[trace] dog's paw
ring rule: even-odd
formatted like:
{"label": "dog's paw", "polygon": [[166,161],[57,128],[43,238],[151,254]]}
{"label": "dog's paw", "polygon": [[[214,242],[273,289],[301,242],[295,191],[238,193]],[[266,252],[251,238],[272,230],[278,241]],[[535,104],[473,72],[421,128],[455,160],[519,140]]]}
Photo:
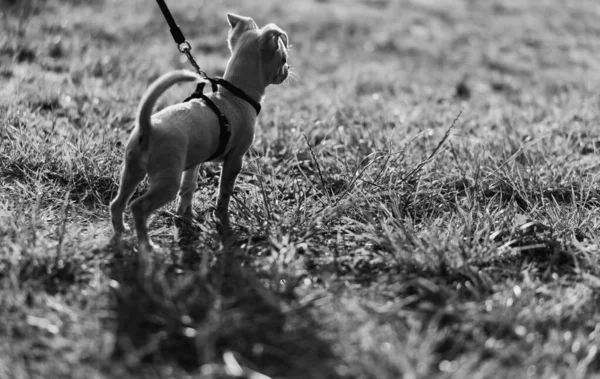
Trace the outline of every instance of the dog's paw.
{"label": "dog's paw", "polygon": [[230,237],[234,236],[236,235],[231,228],[227,227],[225,227],[218,230],[219,236],[221,240],[222,241],[226,241],[230,239]]}
{"label": "dog's paw", "polygon": [[139,248],[139,252],[143,254],[149,254],[156,251],[160,250],[160,249],[159,245],[155,244],[152,240],[148,239],[147,241],[139,241],[138,244]]}
{"label": "dog's paw", "polygon": [[228,211],[220,210],[219,208],[215,208],[217,209],[214,209],[214,216],[217,227],[219,229],[222,227],[228,227],[230,223]]}
{"label": "dog's paw", "polygon": [[177,216],[185,220],[197,220],[199,216],[198,216],[197,212],[195,212],[191,206],[190,206],[183,209],[178,209],[177,212]]}
{"label": "dog's paw", "polygon": [[112,225],[115,232],[115,237],[118,233],[119,236],[124,233],[128,233],[132,230],[131,229],[127,224],[123,223],[117,223]]}
{"label": "dog's paw", "polygon": [[111,246],[118,251],[121,251],[123,248],[122,234],[119,232],[115,232],[109,243],[109,246]]}
{"label": "dog's paw", "polygon": [[217,231],[223,240],[232,234],[228,218],[226,221],[228,222],[224,223],[223,223],[217,218],[215,222]]}

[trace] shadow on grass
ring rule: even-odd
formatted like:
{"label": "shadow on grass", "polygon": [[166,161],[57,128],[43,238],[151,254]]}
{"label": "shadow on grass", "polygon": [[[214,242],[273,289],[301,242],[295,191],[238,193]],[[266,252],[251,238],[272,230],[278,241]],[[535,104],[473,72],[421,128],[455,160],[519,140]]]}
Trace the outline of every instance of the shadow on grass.
{"label": "shadow on grass", "polygon": [[179,244],[181,258],[174,269],[168,255],[156,253],[150,258],[154,267],[151,274],[142,274],[137,261],[137,252],[126,246],[119,262],[113,262],[110,272],[116,331],[114,357],[123,360],[130,369],[137,369],[143,364],[169,364],[174,362],[189,372],[199,372],[204,377],[220,377],[226,375],[249,377],[254,371],[271,376],[291,378],[335,378],[334,357],[330,346],[319,335],[319,327],[307,307],[269,291],[256,277],[252,269],[244,267],[240,249],[235,246],[235,236],[227,240],[220,251],[189,245],[195,231],[187,229]]}

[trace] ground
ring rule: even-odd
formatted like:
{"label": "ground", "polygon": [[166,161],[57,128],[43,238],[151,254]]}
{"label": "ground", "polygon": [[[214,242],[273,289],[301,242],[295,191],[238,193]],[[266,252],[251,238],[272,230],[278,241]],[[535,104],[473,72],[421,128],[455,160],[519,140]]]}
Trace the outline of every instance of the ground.
{"label": "ground", "polygon": [[[596,1],[442,0],[198,1],[184,0],[168,2],[202,69],[220,76],[228,59],[226,12],[251,16],[260,25],[273,22],[288,32],[294,77],[282,85],[268,87],[252,149],[246,157],[231,206],[235,236],[221,242],[212,217],[219,165],[203,166],[193,204],[200,217],[192,224],[176,219],[172,203],[155,214],[149,228],[160,249],[150,256],[154,269],[150,275],[140,274],[135,236],[128,234],[121,249],[108,244],[112,234],[107,205],[116,192],[124,147],[140,97],[151,81],[170,69],[191,67],[178,52],[155,1],[0,0],[0,378],[400,378],[600,378],[599,166],[600,132],[600,6]],[[182,85],[165,95],[159,108],[184,99],[194,88]]]}

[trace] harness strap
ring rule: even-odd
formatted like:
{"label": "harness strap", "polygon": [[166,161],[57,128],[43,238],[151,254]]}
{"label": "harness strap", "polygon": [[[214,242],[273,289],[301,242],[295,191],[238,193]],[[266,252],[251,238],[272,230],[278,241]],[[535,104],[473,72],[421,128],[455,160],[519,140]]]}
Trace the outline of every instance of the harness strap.
{"label": "harness strap", "polygon": [[[220,127],[219,145],[217,149],[206,161],[211,161],[217,158],[223,154],[226,148],[229,139],[231,135],[231,132],[229,122],[227,118],[219,109],[213,101],[202,93],[206,82],[199,82],[196,89],[184,102],[187,102],[193,99],[202,99],[208,107],[213,111],[218,118]],[[216,84],[212,84],[213,91],[216,91]]]}
{"label": "harness strap", "polygon": [[[219,120],[220,130],[219,145],[217,151],[208,158],[207,161],[211,161],[222,155],[224,152],[231,134],[229,122],[227,118],[220,110],[213,101],[203,94],[204,87],[207,82],[199,82],[196,89],[184,102],[187,102],[193,99],[202,99],[206,104],[217,116]],[[211,83],[212,92],[218,92],[218,85],[220,85],[231,92],[236,96],[246,101],[253,107],[258,115],[261,109],[261,105],[253,99],[242,90],[221,78],[215,77],[216,78],[207,77],[204,79]]]}
{"label": "harness strap", "polygon": [[223,79],[218,77],[210,78],[210,77],[205,79],[212,83],[213,91],[217,91],[215,89],[217,84],[220,85],[226,89],[231,92],[236,96],[244,100],[250,104],[255,110],[257,115],[261,112],[261,105],[256,101],[250,97],[247,93]]}

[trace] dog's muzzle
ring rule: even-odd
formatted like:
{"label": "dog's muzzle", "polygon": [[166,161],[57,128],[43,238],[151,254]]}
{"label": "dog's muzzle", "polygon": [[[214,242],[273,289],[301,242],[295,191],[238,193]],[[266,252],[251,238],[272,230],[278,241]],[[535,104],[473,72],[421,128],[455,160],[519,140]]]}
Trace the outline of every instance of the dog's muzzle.
{"label": "dog's muzzle", "polygon": [[289,68],[287,64],[284,64],[280,69],[275,77],[275,84],[280,84],[288,78],[289,72]]}

